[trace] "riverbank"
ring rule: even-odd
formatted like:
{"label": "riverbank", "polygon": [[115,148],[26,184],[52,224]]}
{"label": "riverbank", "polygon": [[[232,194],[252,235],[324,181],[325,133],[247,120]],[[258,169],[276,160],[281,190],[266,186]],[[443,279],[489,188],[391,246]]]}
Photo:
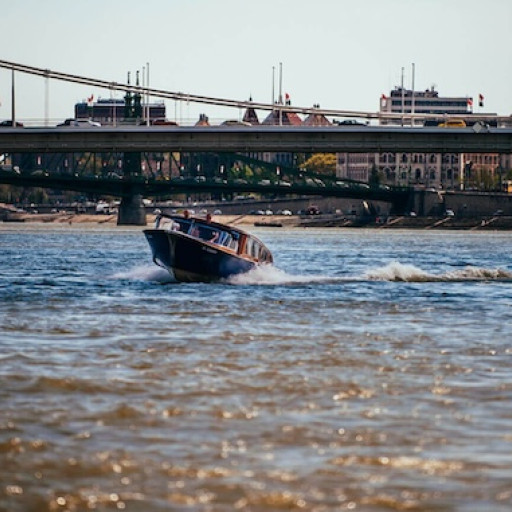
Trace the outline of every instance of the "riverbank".
{"label": "riverbank", "polygon": [[[45,223],[68,224],[86,224],[99,225],[104,224],[113,225],[117,225],[117,214],[82,214],[59,212],[60,213],[42,214],[16,213],[11,213],[4,218],[2,222],[13,223]],[[268,223],[291,227],[300,225],[300,219],[296,216],[276,216],[240,215],[214,215],[214,219],[222,223],[240,226],[253,226],[257,223],[266,224]],[[155,215],[149,213],[146,217],[148,226],[154,225]]]}
{"label": "riverbank", "polygon": [[414,217],[408,216],[391,216],[386,219],[367,220],[361,219],[338,218],[332,217],[320,216],[317,218],[301,219],[301,227],[332,227],[355,228],[380,229],[407,229],[432,230],[512,230],[512,216],[483,216],[461,217],[431,216]]}
{"label": "riverbank", "polygon": [[[512,230],[512,216],[441,217],[431,216],[418,217],[402,216],[390,217],[386,219],[368,220],[349,218],[337,215],[299,216],[278,216],[242,215],[215,215],[213,219],[223,223],[247,228],[256,226],[261,227],[303,227],[333,227],[377,229],[416,229],[429,230],[433,229],[458,230]],[[47,223],[66,224],[117,225],[117,214],[81,214],[60,212],[48,214],[11,213],[2,220],[8,223]],[[151,214],[147,214],[147,225],[151,226],[154,222],[155,216]]]}

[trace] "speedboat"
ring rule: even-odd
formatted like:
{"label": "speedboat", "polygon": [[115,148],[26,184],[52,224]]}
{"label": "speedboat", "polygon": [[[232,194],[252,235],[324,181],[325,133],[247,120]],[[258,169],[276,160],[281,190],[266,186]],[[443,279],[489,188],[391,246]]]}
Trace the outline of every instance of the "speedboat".
{"label": "speedboat", "polygon": [[152,252],[153,262],[168,271],[177,281],[192,282],[210,282],[228,278],[234,275],[247,272],[259,265],[271,264],[273,260],[271,252],[258,238],[238,228],[212,221],[210,214],[206,218],[192,217],[187,214],[179,215],[157,212],[154,228],[143,230]]}

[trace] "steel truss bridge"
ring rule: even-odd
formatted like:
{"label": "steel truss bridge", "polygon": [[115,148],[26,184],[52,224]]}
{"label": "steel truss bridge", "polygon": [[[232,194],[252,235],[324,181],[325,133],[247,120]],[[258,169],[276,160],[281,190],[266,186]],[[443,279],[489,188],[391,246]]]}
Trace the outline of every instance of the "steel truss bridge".
{"label": "steel truss bridge", "polygon": [[[476,125],[470,128],[455,129],[437,128],[400,128],[361,126],[300,127],[246,126],[193,127],[157,126],[74,128],[63,127],[51,128],[1,128],[0,133],[0,154],[53,154],[98,153],[123,154],[126,162],[127,156],[138,155],[139,169],[142,154],[149,152],[164,152],[195,153],[199,152],[230,153],[290,152],[311,153],[355,152],[476,153],[512,153],[512,130]],[[135,195],[158,196],[198,192],[226,193],[243,192],[283,195],[310,195],[386,201],[392,203],[396,212],[406,211],[411,192],[403,188],[375,187],[348,181],[336,182],[336,177],[316,185],[294,178],[288,185],[275,180],[267,183],[219,180],[219,176],[199,181],[193,179],[173,180],[161,180],[137,176],[137,168],[126,166],[124,176],[113,179],[58,175],[38,176],[4,171],[0,173],[0,183],[29,187],[32,186],[112,195],[132,199]]]}
{"label": "steel truss bridge", "polygon": [[269,195],[283,196],[288,195],[331,197],[344,197],[377,201],[393,202],[400,205],[408,200],[410,193],[409,188],[376,186],[372,187],[357,182],[345,181],[337,181],[338,185],[331,183],[321,185],[291,184],[287,186],[277,183],[271,183],[265,184],[224,180],[220,182],[214,179],[197,182],[194,178],[169,181],[139,177],[106,178],[84,176],[80,177],[61,175],[25,175],[0,170],[0,183],[25,187],[37,187],[64,190],[80,191],[97,195],[101,194],[127,198],[137,194],[152,197],[158,197],[182,194],[202,193],[206,192],[220,194],[251,192]]}

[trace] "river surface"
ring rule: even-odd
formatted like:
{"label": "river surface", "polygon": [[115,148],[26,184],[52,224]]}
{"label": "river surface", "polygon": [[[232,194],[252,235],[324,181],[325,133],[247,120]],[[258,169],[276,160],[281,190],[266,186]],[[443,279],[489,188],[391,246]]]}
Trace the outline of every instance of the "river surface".
{"label": "river surface", "polygon": [[219,284],[178,284],[151,262],[149,249],[140,228],[3,224],[0,231],[0,512],[78,511],[344,511],[510,511],[512,505],[512,233],[250,228],[273,250],[275,266]]}

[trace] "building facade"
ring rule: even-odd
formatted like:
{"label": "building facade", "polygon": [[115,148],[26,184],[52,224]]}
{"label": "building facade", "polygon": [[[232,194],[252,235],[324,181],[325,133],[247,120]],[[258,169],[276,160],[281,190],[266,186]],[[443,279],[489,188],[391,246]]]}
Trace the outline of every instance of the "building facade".
{"label": "building facade", "polygon": [[[486,190],[496,186],[496,171],[507,168],[510,158],[504,155],[492,154],[481,155],[472,154],[402,153],[383,153],[361,154],[337,153],[336,177],[367,182],[376,174],[380,182],[392,185],[414,186],[441,189],[458,189],[469,188]],[[448,119],[464,119],[460,125],[472,125],[473,101],[472,97],[443,97],[433,88],[423,91],[415,91],[396,86],[388,95],[382,95],[380,101],[381,125],[440,125]],[[395,117],[384,117],[392,113]],[[491,121],[493,114],[488,114]]]}
{"label": "building facade", "polygon": [[[438,91],[433,88],[422,91],[415,91],[401,87],[395,87],[388,96],[382,95],[380,101],[380,113],[385,114],[409,114],[421,116],[421,114],[433,114],[453,116],[465,116],[473,113],[473,99],[470,97],[440,97]],[[380,124],[396,124],[398,120],[387,120],[383,119]]]}
{"label": "building facade", "polygon": [[126,99],[99,99],[95,102],[85,101],[75,104],[75,119],[90,119],[105,125],[142,123],[147,117],[147,113],[149,110],[149,119],[151,124],[158,120],[165,120],[166,116],[166,108],[164,102],[158,103],[142,103],[127,105]]}

